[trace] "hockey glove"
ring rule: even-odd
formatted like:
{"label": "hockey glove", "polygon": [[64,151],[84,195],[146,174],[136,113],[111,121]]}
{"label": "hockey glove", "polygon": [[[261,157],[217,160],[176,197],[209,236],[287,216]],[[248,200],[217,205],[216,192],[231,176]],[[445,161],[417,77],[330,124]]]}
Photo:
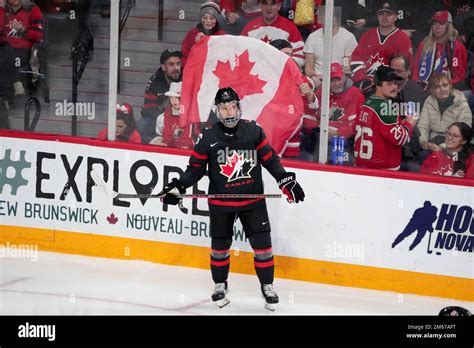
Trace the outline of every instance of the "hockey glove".
{"label": "hockey glove", "polygon": [[304,201],[305,195],[303,190],[296,180],[295,173],[287,172],[278,180],[278,184],[283,193],[287,196],[288,203],[299,203],[300,201]]}
{"label": "hockey glove", "polygon": [[185,187],[180,183],[178,179],[174,178],[170,183],[168,183],[158,195],[162,195],[165,197],[161,198],[161,200],[164,204],[177,205],[181,206],[182,204],[182,198],[178,197],[180,194],[184,194],[186,191]]}

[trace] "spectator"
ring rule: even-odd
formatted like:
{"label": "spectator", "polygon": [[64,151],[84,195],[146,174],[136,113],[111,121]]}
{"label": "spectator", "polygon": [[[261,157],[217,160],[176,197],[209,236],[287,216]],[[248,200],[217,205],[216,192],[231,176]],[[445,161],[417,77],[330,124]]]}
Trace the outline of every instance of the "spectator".
{"label": "spectator", "polygon": [[380,66],[384,66],[388,67],[390,59],[396,55],[404,55],[411,58],[412,50],[411,42],[408,36],[395,26],[398,17],[396,8],[393,2],[386,0],[379,8],[377,12],[377,17],[379,25],[377,28],[372,28],[362,35],[358,45],[352,54],[351,65],[353,76],[353,80],[356,86],[360,88],[364,94],[370,94],[374,86],[373,78],[374,74]]}
{"label": "spectator", "polygon": [[398,90],[397,81],[401,80],[394,70],[386,66],[382,66],[375,72],[374,79],[376,87],[375,95],[371,96],[362,107],[356,121],[355,152],[355,165],[370,168],[376,169],[399,170],[401,162],[401,152],[402,148],[410,139],[415,121],[413,117],[407,115],[406,119],[402,121],[400,115],[393,112],[390,101],[396,97]]}
{"label": "spectator", "polygon": [[155,129],[157,116],[163,113],[165,109],[165,104],[166,98],[164,93],[168,91],[171,82],[180,82],[182,79],[182,63],[181,65],[182,52],[171,49],[166,49],[161,55],[160,60],[161,66],[153,76],[149,80],[145,92],[144,105],[141,111],[142,118],[137,123],[137,129],[141,136],[143,143],[147,144],[156,136]]}
{"label": "spectator", "polygon": [[[328,134],[329,138],[336,136],[342,136],[349,140],[349,144],[350,152],[353,153],[353,140],[355,132],[354,126],[356,119],[365,100],[363,95],[358,88],[354,87],[351,80],[344,74],[342,65],[338,63],[331,64],[330,103],[329,127]],[[310,159],[315,151],[319,146],[320,108],[313,119],[305,118],[303,122],[303,134],[301,135],[302,143],[302,150],[306,159]],[[316,94],[318,101],[320,105],[322,98],[322,92],[320,88]]]}
{"label": "spectator", "polygon": [[220,3],[221,12],[223,19],[221,26],[226,33],[233,35],[239,35],[248,22],[260,16],[261,14],[260,0],[221,0]]}
{"label": "spectator", "polygon": [[[141,139],[140,134],[136,131],[134,116],[133,112],[133,108],[129,103],[125,103],[121,105],[117,104],[116,124],[115,141],[123,142],[136,143],[141,143]],[[97,137],[100,140],[108,140],[108,129],[104,127],[99,133]]]}
{"label": "spectator", "polygon": [[241,34],[241,35],[255,38],[268,43],[276,39],[284,39],[290,42],[293,47],[293,58],[301,68],[304,66],[304,61],[303,48],[304,44],[301,35],[295,25],[290,21],[282,16],[278,13],[281,7],[281,0],[262,0],[261,2],[262,16],[251,21],[245,26]]}
{"label": "spectator", "polygon": [[185,131],[179,127],[180,105],[182,82],[172,82],[170,85],[170,89],[164,95],[169,98],[169,106],[165,109],[164,113],[157,118],[156,130],[157,136],[149,143],[155,145],[175,147],[188,149],[193,147],[191,132],[191,127],[190,123]]}
{"label": "spectator", "polygon": [[[324,40],[324,30],[321,28],[310,34],[304,46],[305,62],[305,74],[311,78],[318,89],[321,84],[322,74],[322,66],[324,54],[323,48]],[[357,42],[353,34],[344,28],[339,26],[341,19],[335,16],[333,22],[333,29],[332,50],[331,63],[336,62],[342,65],[346,72],[350,72],[350,61],[352,53],[357,46]]]}
{"label": "spectator", "polygon": [[449,127],[445,136],[445,147],[443,148],[439,147],[426,158],[421,168],[421,173],[425,174],[436,175],[461,177],[465,177],[467,166],[467,162],[473,153],[470,149],[470,142],[472,138],[472,129],[465,122],[456,122]]}
{"label": "spectator", "polygon": [[420,161],[423,162],[426,157],[433,151],[438,150],[438,145],[444,147],[445,134],[449,126],[456,122],[463,122],[472,127],[472,114],[465,97],[463,93],[454,89],[450,80],[446,74],[442,73],[431,78],[428,86],[430,93],[424,104],[417,126],[420,131],[419,141],[421,146],[424,151],[420,154]]}
{"label": "spectator", "polygon": [[225,35],[226,33],[221,29],[217,20],[219,16],[220,10],[219,6],[213,2],[207,2],[201,5],[200,10],[201,22],[197,26],[187,33],[183,41],[181,50],[183,55],[182,60],[182,65],[184,66],[192,47],[201,40],[204,36],[215,35]]}
{"label": "spectator", "polygon": [[[310,78],[306,77],[307,82],[305,82],[299,85],[300,92],[302,96],[303,100],[305,104],[305,113],[309,110],[314,110],[318,108],[318,103],[314,94],[314,84]],[[284,153],[283,152],[283,157],[297,158],[301,156],[300,143],[300,129],[287,141],[287,147]],[[271,42],[269,44],[276,48],[290,57],[292,56],[293,50],[291,43],[286,40],[278,39]]]}
{"label": "spectator", "polygon": [[43,16],[38,6],[26,0],[5,0],[5,6],[2,29],[0,29],[0,52],[6,61],[7,84],[13,84],[15,95],[24,95],[27,83],[26,74],[20,74],[20,70],[30,70],[28,67],[33,44],[41,41],[43,37]]}
{"label": "spectator", "polygon": [[[390,66],[401,79],[398,83],[398,94],[394,100],[405,109],[408,105],[408,103],[413,103],[414,112],[418,115],[420,115],[424,102],[428,95],[419,84],[410,79],[411,72],[410,69],[410,60],[402,55],[398,55],[390,60]],[[404,161],[415,160],[421,151],[421,148],[419,142],[419,131],[416,126],[413,131],[413,134],[408,144],[404,146],[402,153],[402,158]],[[414,168],[403,166],[402,170],[417,171],[419,170],[419,165]]]}
{"label": "spectator", "polygon": [[458,32],[453,28],[451,14],[447,11],[439,11],[434,13],[431,19],[431,30],[429,35],[419,44],[414,61],[413,72],[413,79],[426,84],[432,76],[441,74],[443,72],[447,73],[456,89],[463,90],[471,89],[466,81],[467,75],[467,51],[464,45],[458,38]]}

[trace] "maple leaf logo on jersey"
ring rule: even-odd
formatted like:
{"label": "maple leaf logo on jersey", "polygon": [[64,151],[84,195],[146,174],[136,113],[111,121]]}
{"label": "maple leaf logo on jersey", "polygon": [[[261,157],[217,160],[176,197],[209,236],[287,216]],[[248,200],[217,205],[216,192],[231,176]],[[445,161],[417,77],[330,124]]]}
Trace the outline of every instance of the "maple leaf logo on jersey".
{"label": "maple leaf logo on jersey", "polygon": [[266,43],[269,43],[273,40],[269,38],[268,35],[265,35],[265,37],[261,38],[261,42],[262,41]]}
{"label": "maple leaf logo on jersey", "polygon": [[242,179],[251,178],[250,173],[255,166],[252,160],[246,159],[244,154],[240,155],[234,150],[232,156],[227,157],[226,163],[224,165],[220,165],[221,170],[220,174],[221,174],[227,177],[229,182]]}
{"label": "maple leaf logo on jersey", "polygon": [[367,75],[374,75],[378,68],[385,65],[384,63],[384,59],[382,56],[381,58],[378,51],[376,54],[371,56],[369,63],[369,68],[367,71]]}
{"label": "maple leaf logo on jersey", "polygon": [[330,121],[337,121],[342,117],[346,114],[344,114],[344,109],[335,105],[334,104],[331,108],[330,113]]}
{"label": "maple leaf logo on jersey", "polygon": [[246,50],[240,55],[236,55],[234,60],[235,64],[234,69],[231,68],[230,60],[223,62],[219,60],[213,74],[219,78],[219,88],[232,87],[239,96],[241,100],[248,95],[263,93],[263,87],[268,83],[265,81],[260,79],[258,75],[252,75],[251,72],[256,62],[250,62],[248,49]]}

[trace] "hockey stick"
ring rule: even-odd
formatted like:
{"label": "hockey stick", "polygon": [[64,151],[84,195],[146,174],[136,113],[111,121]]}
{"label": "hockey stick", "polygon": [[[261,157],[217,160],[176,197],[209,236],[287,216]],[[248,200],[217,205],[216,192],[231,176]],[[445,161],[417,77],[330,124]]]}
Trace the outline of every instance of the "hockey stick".
{"label": "hockey stick", "polygon": [[[165,195],[153,194],[133,194],[119,193],[112,190],[105,182],[98,172],[95,169],[91,171],[91,176],[94,182],[108,197],[115,198],[163,198]],[[283,194],[182,194],[177,196],[180,198],[222,198],[255,198],[253,199],[262,198],[281,198]]]}
{"label": "hockey stick", "polygon": [[428,231],[429,235],[428,244],[427,246],[427,250],[428,254],[432,254],[433,250],[431,249],[430,248],[431,240],[431,236],[432,232],[430,231]]}

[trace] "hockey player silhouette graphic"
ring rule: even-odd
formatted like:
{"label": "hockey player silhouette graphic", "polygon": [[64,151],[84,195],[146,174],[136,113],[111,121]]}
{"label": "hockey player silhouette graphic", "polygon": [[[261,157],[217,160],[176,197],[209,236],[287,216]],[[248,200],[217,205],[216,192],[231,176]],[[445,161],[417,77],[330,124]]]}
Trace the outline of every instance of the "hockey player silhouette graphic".
{"label": "hockey player silhouette graphic", "polygon": [[410,245],[409,250],[413,250],[421,241],[424,237],[428,230],[431,234],[434,230],[432,226],[437,218],[437,208],[432,205],[430,201],[425,201],[424,206],[415,210],[412,217],[402,233],[399,234],[394,242],[393,241],[392,248],[393,248],[406,238],[408,236],[412,234],[413,232],[418,231],[418,233],[412,244]]}

